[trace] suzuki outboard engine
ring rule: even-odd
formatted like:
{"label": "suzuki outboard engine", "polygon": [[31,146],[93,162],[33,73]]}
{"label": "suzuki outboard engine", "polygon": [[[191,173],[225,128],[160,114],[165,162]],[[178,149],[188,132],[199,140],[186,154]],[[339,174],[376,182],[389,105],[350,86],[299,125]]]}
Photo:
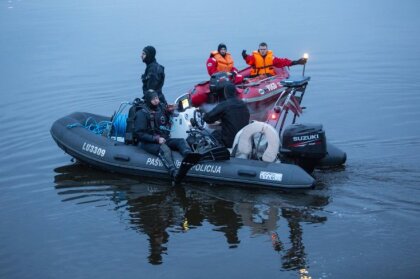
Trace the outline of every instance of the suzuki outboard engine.
{"label": "suzuki outboard engine", "polygon": [[314,169],[316,164],[327,155],[326,139],[324,130],[321,124],[291,124],[283,131],[282,144],[280,151],[283,161],[290,162],[297,164],[310,174]]}

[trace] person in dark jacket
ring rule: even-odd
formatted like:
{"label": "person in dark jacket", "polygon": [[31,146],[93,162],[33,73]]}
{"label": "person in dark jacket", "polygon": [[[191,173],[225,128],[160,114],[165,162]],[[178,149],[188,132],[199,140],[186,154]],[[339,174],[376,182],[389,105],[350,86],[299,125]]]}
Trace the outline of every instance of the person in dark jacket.
{"label": "person in dark jacket", "polygon": [[166,168],[167,168],[172,179],[175,179],[177,174],[177,170],[173,160],[171,150],[178,150],[182,155],[184,157],[193,152],[184,138],[170,138],[170,131],[171,127],[170,120],[170,116],[171,112],[167,110],[167,106],[161,103],[156,91],[152,90],[148,90],[144,96],[145,102],[145,106],[141,109],[137,111],[134,123],[134,131],[140,143],[140,147],[149,153],[150,153],[159,157]]}
{"label": "person in dark jacket", "polygon": [[162,65],[158,64],[155,57],[156,55],[156,49],[152,46],[146,46],[143,50],[141,55],[142,61],[146,64],[146,68],[144,73],[141,77],[143,84],[142,90],[144,95],[150,88],[156,91],[159,97],[161,103],[167,103],[165,97],[162,92],[162,88],[164,84],[165,77],[164,68]]}
{"label": "person in dark jacket", "polygon": [[231,84],[226,85],[224,89],[224,94],[226,99],[220,103],[214,108],[209,112],[204,114],[203,120],[207,123],[212,123],[219,120],[221,121],[221,130],[215,130],[212,134],[218,141],[230,149],[232,147],[235,136],[242,128],[249,124],[250,114],[248,109],[245,103],[241,100],[237,98],[236,89],[235,85]]}

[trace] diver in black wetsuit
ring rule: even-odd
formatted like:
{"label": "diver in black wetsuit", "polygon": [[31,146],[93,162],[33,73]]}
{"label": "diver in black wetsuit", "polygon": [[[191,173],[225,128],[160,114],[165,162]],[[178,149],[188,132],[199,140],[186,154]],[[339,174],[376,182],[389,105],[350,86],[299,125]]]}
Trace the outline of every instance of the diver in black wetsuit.
{"label": "diver in black wetsuit", "polygon": [[155,57],[156,53],[156,49],[152,46],[146,46],[143,50],[141,55],[142,61],[146,64],[146,68],[144,73],[141,77],[143,85],[142,88],[144,95],[148,90],[152,89],[156,91],[162,104],[167,104],[165,97],[162,92],[162,86],[163,88],[165,78],[164,67],[157,62]]}
{"label": "diver in black wetsuit", "polygon": [[170,138],[170,130],[171,126],[170,119],[170,115],[172,112],[168,110],[167,105],[161,103],[157,92],[153,90],[148,90],[144,96],[145,104],[142,109],[137,111],[134,123],[134,131],[141,147],[147,152],[158,156],[166,168],[167,168],[172,179],[176,181],[177,174],[177,170],[174,163],[171,150],[178,150],[184,158],[188,155],[192,153],[192,151],[184,138]]}

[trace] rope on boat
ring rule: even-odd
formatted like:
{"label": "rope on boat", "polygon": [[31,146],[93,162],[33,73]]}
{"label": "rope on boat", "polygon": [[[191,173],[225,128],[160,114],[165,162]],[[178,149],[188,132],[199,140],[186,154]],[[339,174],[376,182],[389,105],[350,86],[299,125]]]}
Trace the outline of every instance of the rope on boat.
{"label": "rope on boat", "polygon": [[132,104],[129,102],[122,102],[119,108],[114,114],[111,121],[102,121],[98,122],[92,117],[87,118],[84,124],[80,123],[76,123],[67,125],[67,128],[82,127],[87,129],[95,134],[106,135],[108,138],[112,136],[119,137],[124,137],[126,129],[126,120],[129,114],[122,113],[128,105]]}
{"label": "rope on boat", "polygon": [[118,110],[114,114],[112,118],[112,129],[109,134],[108,136],[123,137],[125,137],[125,135],[128,113],[123,113],[123,111],[125,111],[127,106],[133,104],[130,102],[125,102],[121,103]]}
{"label": "rope on boat", "polygon": [[112,125],[112,122],[110,121],[103,121],[97,122],[94,118],[90,117],[88,118],[87,118],[84,124],[78,123],[71,124],[67,125],[67,128],[82,127],[87,129],[92,132],[96,134],[103,134],[105,130],[106,131],[109,130]]}
{"label": "rope on boat", "polygon": [[112,136],[120,137],[124,137],[125,135],[127,120],[128,114],[127,114],[117,113],[119,114],[115,114],[112,124],[113,129],[112,130]]}
{"label": "rope on boat", "polygon": [[[127,124],[128,113],[123,113],[129,105],[133,105],[133,102],[124,102],[120,104],[118,109],[111,118],[111,121],[102,121],[98,123],[94,118],[90,117],[85,121],[85,124],[77,123],[67,125],[67,128],[79,127],[83,127],[96,134],[106,135],[108,138],[113,137],[125,137],[126,128]],[[173,125],[171,125],[170,129],[164,126],[160,126],[160,130],[166,130],[170,132],[173,130]],[[171,124],[173,124],[172,119],[170,118]]]}

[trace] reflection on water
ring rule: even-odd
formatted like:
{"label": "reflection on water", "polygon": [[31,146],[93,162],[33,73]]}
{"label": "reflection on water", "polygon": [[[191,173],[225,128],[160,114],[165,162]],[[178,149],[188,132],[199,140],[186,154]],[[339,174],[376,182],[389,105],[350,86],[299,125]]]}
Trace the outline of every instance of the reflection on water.
{"label": "reflection on water", "polygon": [[[238,232],[243,228],[248,229],[252,235],[265,235],[271,239],[273,249],[278,252],[284,270],[300,270],[307,275],[303,270],[307,270],[307,266],[302,224],[324,224],[328,219],[321,215],[323,207],[328,204],[329,197],[326,192],[313,194],[309,192],[299,193],[280,193],[269,191],[259,191],[230,188],[214,188],[192,184],[182,187],[172,187],[159,185],[157,181],[152,179],[140,182],[134,179],[117,177],[76,164],[56,168],[55,187],[63,202],[70,202],[82,205],[88,204],[100,207],[107,203],[112,202],[112,207],[129,227],[137,232],[148,236],[149,246],[148,262],[154,265],[164,263],[163,255],[168,253],[168,244],[171,235],[179,233],[193,233],[205,224],[210,224],[214,233],[223,236],[229,248],[235,249],[241,245],[241,240]],[[280,223],[287,224],[287,238],[284,231],[280,232]]]}

